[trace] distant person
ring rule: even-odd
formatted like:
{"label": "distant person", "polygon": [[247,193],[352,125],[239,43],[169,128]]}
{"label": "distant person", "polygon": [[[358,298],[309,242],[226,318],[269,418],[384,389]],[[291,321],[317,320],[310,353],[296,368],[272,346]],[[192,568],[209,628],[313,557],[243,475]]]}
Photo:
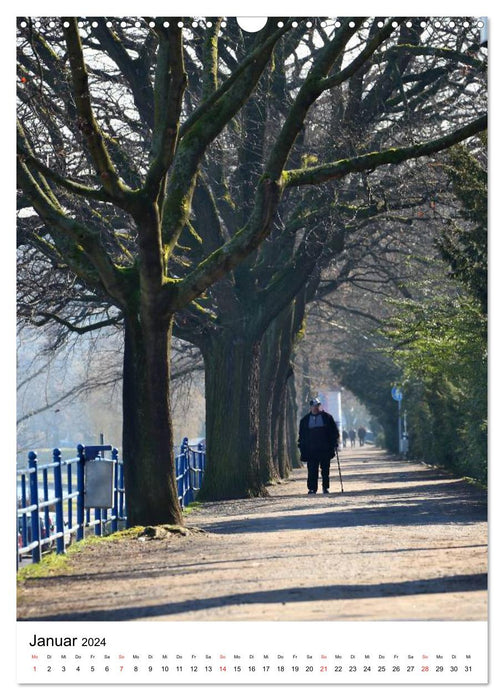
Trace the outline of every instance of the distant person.
{"label": "distant person", "polygon": [[301,454],[301,460],[307,463],[308,475],[307,482],[308,494],[317,494],[319,467],[321,472],[323,492],[329,493],[330,478],[329,480],[330,461],[335,454],[339,441],[339,432],[333,417],[322,409],[320,398],[310,399],[310,412],[300,420],[298,444]]}
{"label": "distant person", "polygon": [[365,442],[366,433],[366,429],[362,426],[361,425],[358,429],[357,433],[359,438],[359,442],[360,446],[364,446]]}
{"label": "distant person", "polygon": [[349,436],[350,441],[350,445],[351,447],[355,447],[356,436],[356,432],[353,428],[351,429],[350,429],[348,434]]}
{"label": "distant person", "polygon": [[346,447],[346,445],[348,438],[348,432],[344,429],[342,432],[342,443],[343,447]]}

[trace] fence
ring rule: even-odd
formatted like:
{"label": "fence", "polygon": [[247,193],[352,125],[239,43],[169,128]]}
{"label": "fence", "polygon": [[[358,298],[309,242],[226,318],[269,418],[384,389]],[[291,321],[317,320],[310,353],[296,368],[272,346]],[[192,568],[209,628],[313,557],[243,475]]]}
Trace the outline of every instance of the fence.
{"label": "fence", "polygon": [[204,443],[200,440],[195,446],[194,442],[190,443],[188,438],[184,438],[181,445],[180,453],[176,458],[176,476],[178,492],[178,497],[182,507],[186,506],[193,501],[197,493],[201,487],[205,466],[206,458],[206,451]]}
{"label": "fence", "polygon": [[[66,546],[73,538],[80,542],[94,527],[94,534],[99,536],[117,531],[122,526],[127,526],[126,499],[123,464],[119,460],[117,450],[109,445],[87,446],[78,445],[76,458],[61,460],[61,451],[57,448],[53,450],[53,463],[38,465],[36,452],[30,452],[28,456],[28,466],[17,470],[17,543],[18,563],[23,556],[30,555],[33,563],[39,562],[43,551],[55,548],[57,553],[64,553]],[[203,441],[196,444],[184,438],[179,453],[175,459],[178,496],[182,509],[193,501],[201,485],[204,472],[206,455]],[[110,469],[110,492],[105,500],[110,500],[111,505],[106,507],[94,507],[87,499],[90,483],[89,475],[97,470]],[[91,462],[92,471],[86,478],[86,463]],[[104,459],[104,452],[111,452],[111,460]]]}

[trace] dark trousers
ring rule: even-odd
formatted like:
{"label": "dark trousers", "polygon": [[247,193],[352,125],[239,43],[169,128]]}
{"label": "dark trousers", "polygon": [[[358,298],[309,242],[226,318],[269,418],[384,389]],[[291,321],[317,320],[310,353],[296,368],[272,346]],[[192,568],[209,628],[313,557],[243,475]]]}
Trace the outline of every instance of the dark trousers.
{"label": "dark trousers", "polygon": [[309,491],[318,491],[318,479],[319,467],[322,477],[322,485],[323,489],[329,489],[329,482],[330,456],[326,453],[317,453],[313,452],[307,462],[308,475],[307,486]]}

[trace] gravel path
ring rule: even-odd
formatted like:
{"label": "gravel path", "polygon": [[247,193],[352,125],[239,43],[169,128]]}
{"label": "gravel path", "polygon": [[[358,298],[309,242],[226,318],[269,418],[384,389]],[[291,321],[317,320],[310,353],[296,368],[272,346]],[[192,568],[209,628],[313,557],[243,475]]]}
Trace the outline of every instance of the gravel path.
{"label": "gravel path", "polygon": [[306,495],[306,469],[295,470],[287,482],[270,487],[270,498],[209,503],[187,516],[186,525],[196,529],[190,535],[105,542],[88,547],[74,556],[71,570],[60,576],[28,580],[19,586],[18,611],[19,620],[194,620],[484,620],[487,616],[487,544],[486,493],[427,465],[396,460],[371,446],[341,451],[344,493],[340,488],[336,464],[331,466],[331,494]]}

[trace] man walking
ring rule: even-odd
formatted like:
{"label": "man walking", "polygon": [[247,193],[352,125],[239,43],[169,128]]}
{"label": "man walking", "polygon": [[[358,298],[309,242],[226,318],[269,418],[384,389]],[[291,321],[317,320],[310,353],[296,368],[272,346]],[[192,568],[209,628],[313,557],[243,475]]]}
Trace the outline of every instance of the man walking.
{"label": "man walking", "polygon": [[310,412],[300,420],[298,444],[301,454],[301,460],[307,463],[308,474],[307,485],[309,494],[315,494],[318,489],[318,472],[321,471],[323,492],[329,494],[329,476],[330,460],[335,454],[339,441],[339,432],[333,417],[322,409],[321,402],[318,398],[310,399]]}

